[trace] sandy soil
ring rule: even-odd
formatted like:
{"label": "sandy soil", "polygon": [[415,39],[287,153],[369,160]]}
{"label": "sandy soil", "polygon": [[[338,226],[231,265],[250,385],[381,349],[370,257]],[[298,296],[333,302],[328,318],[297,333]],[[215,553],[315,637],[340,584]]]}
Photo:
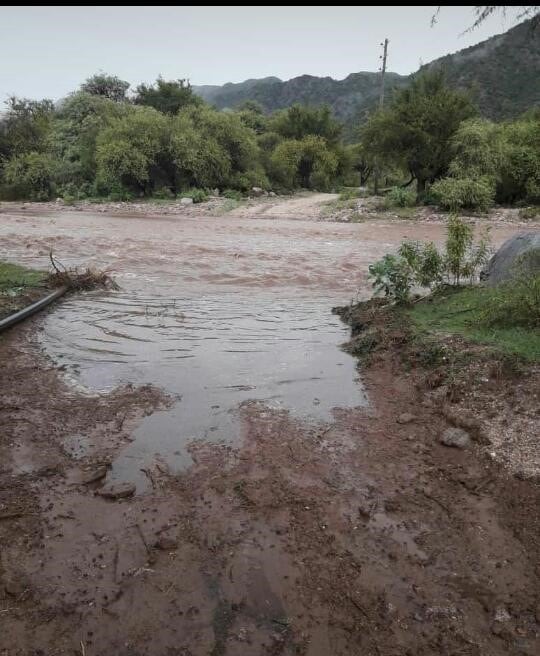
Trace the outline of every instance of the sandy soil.
{"label": "sandy soil", "polygon": [[[46,358],[36,345],[37,320],[0,339],[0,655],[245,656],[272,654],[316,656],[486,655],[537,654],[540,629],[538,483],[518,478],[491,459],[481,443],[462,451],[440,445],[438,437],[449,421],[418,392],[416,371],[406,371],[389,357],[362,375],[372,403],[366,408],[337,410],[334,423],[319,428],[255,401],[241,404],[241,439],[234,445],[191,442],[192,467],[175,476],[159,460],[147,474],[152,483],[146,494],[113,498],[103,496],[102,480],[112,459],[129,441],[144,415],[168,406],[174,399],[152,386],[124,386],[107,395],[84,394],[66,383],[60,367]],[[82,432],[91,444],[84,458],[73,457]],[[385,249],[390,228],[378,227],[372,239]],[[73,239],[60,222],[46,229],[59,230],[59,240]],[[13,245],[17,237],[9,232],[7,241]],[[407,411],[413,418],[400,424]],[[99,224],[102,241],[106,224]]]}

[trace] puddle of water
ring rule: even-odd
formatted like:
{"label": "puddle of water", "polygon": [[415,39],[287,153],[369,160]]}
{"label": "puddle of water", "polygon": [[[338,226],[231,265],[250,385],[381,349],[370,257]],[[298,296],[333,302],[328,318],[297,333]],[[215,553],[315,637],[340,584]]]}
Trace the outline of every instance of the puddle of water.
{"label": "puddle of water", "polygon": [[157,455],[163,457],[172,471],[178,471],[192,463],[186,445],[193,439],[231,442],[241,433],[236,409],[245,400],[260,400],[272,408],[289,410],[294,417],[314,422],[333,422],[333,408],[363,406],[366,401],[353,358],[339,349],[339,344],[347,339],[347,329],[330,311],[331,300],[286,298],[273,294],[252,294],[244,290],[236,293],[211,293],[199,296],[145,296],[137,291],[124,291],[106,295],[94,294],[68,300],[47,317],[40,339],[47,353],[66,366],[66,374],[92,390],[104,391],[126,382],[137,384],[152,383],[181,398],[172,409],[155,413],[145,419],[132,435],[133,441],[123,449],[113,466],[110,479],[135,481],[140,491],[147,486],[147,479],[140,470],[150,465]]}

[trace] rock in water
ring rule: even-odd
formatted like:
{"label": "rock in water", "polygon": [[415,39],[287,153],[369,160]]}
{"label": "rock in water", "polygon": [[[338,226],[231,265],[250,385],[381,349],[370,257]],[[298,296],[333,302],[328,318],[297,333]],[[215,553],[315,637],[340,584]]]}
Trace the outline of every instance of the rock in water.
{"label": "rock in water", "polygon": [[446,446],[458,448],[463,449],[469,446],[471,440],[469,434],[465,430],[458,428],[447,428],[442,434],[440,438],[441,443]]}
{"label": "rock in water", "polygon": [[101,466],[94,469],[83,473],[82,478],[82,483],[86,484],[90,484],[97,481],[102,479],[107,475],[108,467],[106,466]]}
{"label": "rock in water", "polygon": [[510,238],[502,245],[489,262],[486,269],[482,272],[481,277],[488,285],[493,286],[511,279],[517,275],[523,274],[530,275],[540,275],[540,233],[529,232],[531,233],[521,233]]}

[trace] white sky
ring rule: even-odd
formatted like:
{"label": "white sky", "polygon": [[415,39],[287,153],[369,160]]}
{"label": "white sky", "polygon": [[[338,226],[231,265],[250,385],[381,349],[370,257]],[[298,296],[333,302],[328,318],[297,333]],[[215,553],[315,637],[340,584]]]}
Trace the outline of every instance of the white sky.
{"label": "white sky", "polygon": [[304,73],[341,79],[352,72],[377,70],[379,65],[380,41],[390,38],[388,70],[407,74],[417,69],[420,64],[479,42],[516,24],[515,13],[494,15],[472,33],[462,34],[474,21],[473,6],[442,7],[437,26],[430,28],[430,19],[437,7],[330,7],[270,6],[256,7],[164,7],[52,7],[0,7],[0,102],[12,94],[33,98],[59,98],[76,89],[87,77],[100,70],[117,75],[135,86],[141,82],[152,82],[160,74],[167,79],[188,77],[193,84],[220,84],[273,75],[285,80]]}

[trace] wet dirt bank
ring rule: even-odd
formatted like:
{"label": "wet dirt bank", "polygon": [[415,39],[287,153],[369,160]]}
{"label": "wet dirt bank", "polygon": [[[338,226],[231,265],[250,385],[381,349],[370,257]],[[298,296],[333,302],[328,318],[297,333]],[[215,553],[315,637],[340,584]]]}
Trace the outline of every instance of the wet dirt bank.
{"label": "wet dirt bank", "polygon": [[[466,451],[444,447],[437,438],[447,421],[419,397],[414,374],[386,361],[362,374],[362,387],[344,362],[338,375],[330,365],[346,356],[337,348],[347,329],[319,321],[341,297],[346,303],[364,283],[364,266],[407,236],[440,240],[445,232],[438,226],[345,225],[279,221],[133,219],[64,214],[47,217],[4,216],[0,231],[11,258],[32,264],[49,245],[68,253],[72,263],[116,264],[120,293],[74,300],[0,340],[0,546],[0,653],[21,656],[42,654],[228,656],[271,654],[339,655],[536,654],[539,633],[537,486],[509,475],[474,445]],[[222,373],[220,404],[231,411],[217,417],[218,437],[225,426],[234,426],[234,440],[209,438],[203,429],[182,442],[192,464],[178,469],[167,448],[142,465],[145,491],[114,487],[110,467],[139,439],[160,440],[160,417],[173,416],[181,433],[183,417],[175,414],[185,401],[186,416],[204,416],[188,393],[197,370],[206,381],[195,398],[209,399],[216,387],[207,382]],[[310,368],[319,360],[315,386],[327,384],[331,401],[320,415],[318,394],[298,376],[300,361]],[[237,355],[231,346],[237,338],[259,341],[261,325],[268,341],[259,354]],[[231,391],[246,359],[268,376],[247,381],[253,389]],[[223,328],[219,339],[203,340],[195,327]],[[181,339],[180,352],[194,357],[169,360],[172,337]],[[215,347],[217,369],[207,369],[206,345]],[[210,298],[207,315],[187,300]],[[158,311],[170,298],[185,299],[166,314]],[[260,366],[273,355],[282,372]],[[276,321],[276,301],[286,302],[282,321]],[[409,423],[397,423],[405,411],[415,416]],[[226,316],[217,315],[218,301],[230,309]],[[500,228],[495,240],[503,240],[512,228]],[[162,301],[145,311],[150,295]],[[101,377],[113,375],[101,390]]]}
{"label": "wet dirt bank", "polygon": [[[260,403],[247,401],[241,408],[242,440],[238,447],[197,442],[189,445],[194,464],[181,475],[169,476],[165,462],[149,471],[153,487],[143,495],[114,501],[95,494],[100,481],[86,483],[126,440],[139,416],[168,401],[153,389],[119,391],[112,396],[84,399],[59,382],[56,370],[16,344],[15,338],[1,347],[12,355],[2,368],[2,408],[3,433],[0,502],[0,542],[2,546],[0,644],[5,654],[310,654],[534,654],[538,645],[538,487],[509,475],[476,450],[462,451],[441,446],[436,438],[446,422],[432,409],[420,404],[412,379],[387,363],[364,375],[374,408],[338,412],[333,425],[317,429]],[[69,439],[92,426],[94,451],[74,462]],[[414,422],[403,425],[396,421],[405,411],[415,414]]]}

